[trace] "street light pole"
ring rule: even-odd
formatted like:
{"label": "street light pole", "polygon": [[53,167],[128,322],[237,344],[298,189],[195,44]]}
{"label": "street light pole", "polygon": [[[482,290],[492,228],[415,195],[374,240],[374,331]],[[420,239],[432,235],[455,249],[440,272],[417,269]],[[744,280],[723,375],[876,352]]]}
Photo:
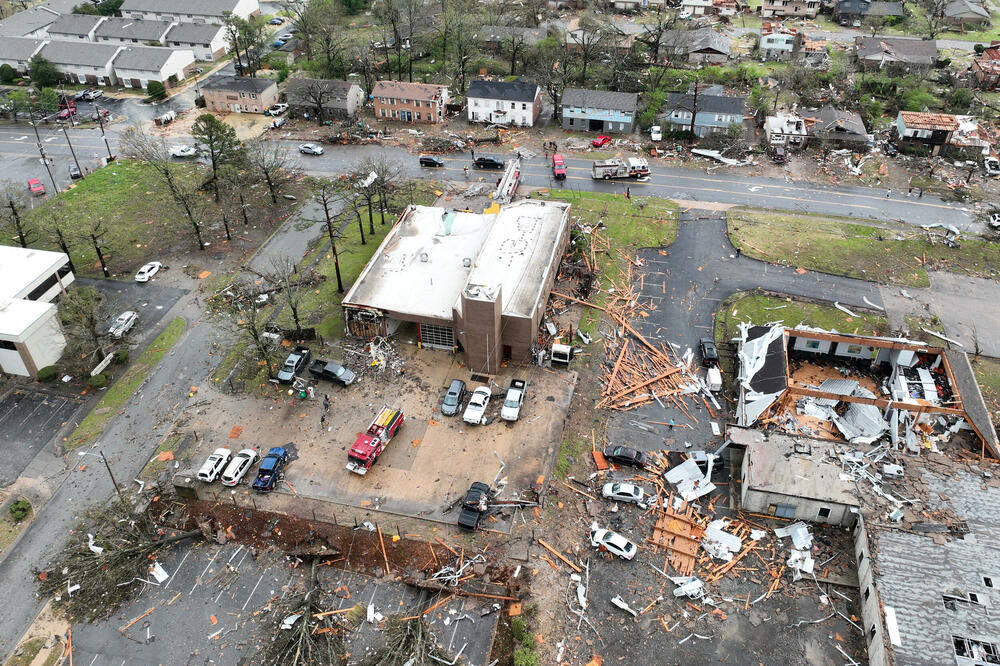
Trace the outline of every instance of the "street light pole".
{"label": "street light pole", "polygon": [[49,166],[48,160],[45,154],[37,127],[36,123],[33,118],[29,114],[29,124],[32,126],[36,136],[36,146],[38,147],[42,163],[45,167],[53,186],[53,195],[58,194],[59,188],[56,182]]}
{"label": "street light pole", "polygon": [[66,139],[79,174],[79,176],[82,180],[85,177],[78,160],[68,135],[67,129],[65,125],[63,125],[62,130]]}
{"label": "street light pole", "polygon": [[123,497],[120,489],[116,481],[109,464],[107,459],[104,454],[102,450],[99,451],[100,456],[105,465],[114,486],[116,492],[120,500],[125,502],[125,498]]}
{"label": "street light pole", "polygon": [[114,157],[111,151],[110,146],[105,133],[103,119],[102,110],[99,106],[95,104],[95,109],[98,117],[98,121],[101,129],[103,139],[107,149],[109,162],[113,160]]}

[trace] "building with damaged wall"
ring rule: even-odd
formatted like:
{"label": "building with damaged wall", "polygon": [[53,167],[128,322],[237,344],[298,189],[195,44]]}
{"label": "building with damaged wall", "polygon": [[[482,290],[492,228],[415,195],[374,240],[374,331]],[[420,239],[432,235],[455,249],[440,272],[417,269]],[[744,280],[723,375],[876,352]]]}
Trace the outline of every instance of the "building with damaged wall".
{"label": "building with damaged wall", "polygon": [[496,373],[505,358],[522,364],[532,361],[545,307],[563,255],[569,243],[569,203],[523,200],[498,207],[497,212],[479,214],[436,207],[408,206],[342,301],[347,333],[364,338],[393,335],[402,324],[415,325],[418,345],[463,353],[472,372]]}

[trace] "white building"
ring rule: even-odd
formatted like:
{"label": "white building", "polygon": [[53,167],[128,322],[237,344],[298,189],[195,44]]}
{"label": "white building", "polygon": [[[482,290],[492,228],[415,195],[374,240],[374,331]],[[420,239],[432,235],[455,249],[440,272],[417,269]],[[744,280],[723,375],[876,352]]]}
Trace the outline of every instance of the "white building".
{"label": "white building", "polygon": [[227,15],[237,16],[244,19],[258,15],[260,11],[258,0],[125,0],[120,10],[124,17],[136,19],[165,20],[186,23],[212,23],[221,24]]}
{"label": "white building", "polygon": [[795,112],[779,112],[774,116],[770,116],[766,118],[764,126],[768,144],[775,146],[788,146],[797,147],[803,145],[806,141],[808,133],[804,120]]}
{"label": "white building", "polygon": [[40,50],[39,54],[54,64],[64,80],[74,83],[80,83],[90,85],[114,85],[117,81],[113,70],[112,63],[122,47],[117,45],[85,42],[79,43],[64,41],[51,41]]}
{"label": "white building", "polygon": [[123,86],[145,90],[150,81],[158,81],[168,88],[183,80],[188,70],[193,69],[195,58],[192,50],[145,46],[130,46],[122,48],[113,62],[114,73]]}
{"label": "white building", "polygon": [[129,18],[111,17],[103,21],[96,29],[94,33],[93,41],[101,43],[147,45],[152,42],[164,45],[166,34],[175,24],[169,21],[138,20]]}
{"label": "white building", "polygon": [[65,14],[47,28],[48,38],[69,41],[94,41],[94,33],[98,26],[106,19],[102,16],[70,14]]}
{"label": "white building", "polygon": [[226,54],[228,50],[228,43],[225,27],[211,23],[203,24],[179,23],[172,26],[165,36],[165,44],[173,48],[187,48],[193,50],[196,60],[212,62]]}
{"label": "white building", "polygon": [[62,253],[0,245],[0,372],[15,375],[35,377],[39,369],[56,363],[67,345],[58,320],[57,308],[51,301],[64,292],[66,287],[74,281],[68,257]]}
{"label": "white building", "polygon": [[541,88],[532,81],[521,80],[513,81],[497,81],[475,80],[470,83],[467,94],[467,110],[469,122],[495,123],[523,127],[531,127],[536,122],[541,111]]}
{"label": "white building", "polygon": [[21,74],[27,73],[28,61],[41,49],[45,42],[41,40],[28,38],[9,37],[0,40],[0,64],[8,64]]}

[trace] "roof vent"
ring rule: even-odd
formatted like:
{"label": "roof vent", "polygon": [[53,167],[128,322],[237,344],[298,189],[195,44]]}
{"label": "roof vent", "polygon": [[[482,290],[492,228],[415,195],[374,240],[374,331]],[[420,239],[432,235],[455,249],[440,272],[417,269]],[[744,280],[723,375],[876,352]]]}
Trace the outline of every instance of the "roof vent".
{"label": "roof vent", "polygon": [[423,252],[419,254],[420,261],[425,263],[429,261],[429,257],[428,253],[424,252]]}

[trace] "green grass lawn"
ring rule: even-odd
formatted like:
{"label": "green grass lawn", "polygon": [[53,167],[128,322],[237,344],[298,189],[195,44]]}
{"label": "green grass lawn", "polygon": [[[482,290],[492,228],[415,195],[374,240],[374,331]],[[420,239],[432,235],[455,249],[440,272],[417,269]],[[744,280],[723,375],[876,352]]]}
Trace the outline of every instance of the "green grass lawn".
{"label": "green grass lawn", "polygon": [[[175,461],[179,461],[182,467],[191,458],[190,447],[186,446],[186,439],[193,436],[183,433],[172,433],[164,438],[138,476],[142,479],[149,481],[156,481],[162,471],[174,465]],[[174,458],[167,460],[159,460],[159,455],[165,452],[170,452],[174,454]]]}
{"label": "green grass lawn", "polygon": [[1000,360],[990,359],[983,356],[972,360],[972,366],[983,397],[995,423],[1000,422]]}
{"label": "green grass lawn", "polygon": [[34,508],[20,521],[15,521],[9,511],[5,508],[2,516],[0,516],[0,553],[2,553],[14,542],[18,535],[30,522],[33,516]]}
{"label": "green grass lawn", "polygon": [[1000,264],[1000,245],[973,238],[962,238],[959,248],[950,248],[939,242],[932,245],[922,230],[907,226],[896,226],[874,222],[857,221],[747,209],[734,209],[729,212],[729,237],[749,256],[772,262],[883,283],[924,287],[929,286],[929,280],[923,261],[928,267],[985,277],[993,277]]}
{"label": "green grass lawn", "polygon": [[179,317],[174,319],[137,359],[132,362],[126,371],[105,393],[99,402],[65,441],[65,449],[72,449],[80,446],[100,435],[108,421],[113,418],[149,375],[161,359],[172,347],[186,328],[186,321]]}
{"label": "green grass lawn", "polygon": [[[649,197],[637,197],[627,200],[622,196],[613,194],[556,189],[548,192],[550,199],[565,201],[572,205],[570,216],[574,222],[594,226],[601,222],[607,227],[599,232],[611,242],[611,254],[599,252],[596,257],[601,276],[600,282],[602,290],[593,296],[592,302],[601,307],[605,304],[607,296],[606,289],[611,286],[611,282],[619,282],[626,273],[627,264],[617,249],[631,256],[640,248],[663,247],[670,245],[676,237],[678,207],[671,200]],[[593,335],[600,317],[598,310],[586,309],[579,326],[586,333]]]}
{"label": "green grass lawn", "polygon": [[755,324],[782,321],[785,326],[792,327],[802,324],[827,330],[836,330],[842,333],[866,335],[886,335],[889,329],[887,317],[866,312],[856,312],[860,317],[853,317],[832,306],[800,301],[753,292],[743,292],[732,296],[721,304],[716,316],[714,334],[717,341],[726,341],[739,335],[739,322],[749,321]]}

